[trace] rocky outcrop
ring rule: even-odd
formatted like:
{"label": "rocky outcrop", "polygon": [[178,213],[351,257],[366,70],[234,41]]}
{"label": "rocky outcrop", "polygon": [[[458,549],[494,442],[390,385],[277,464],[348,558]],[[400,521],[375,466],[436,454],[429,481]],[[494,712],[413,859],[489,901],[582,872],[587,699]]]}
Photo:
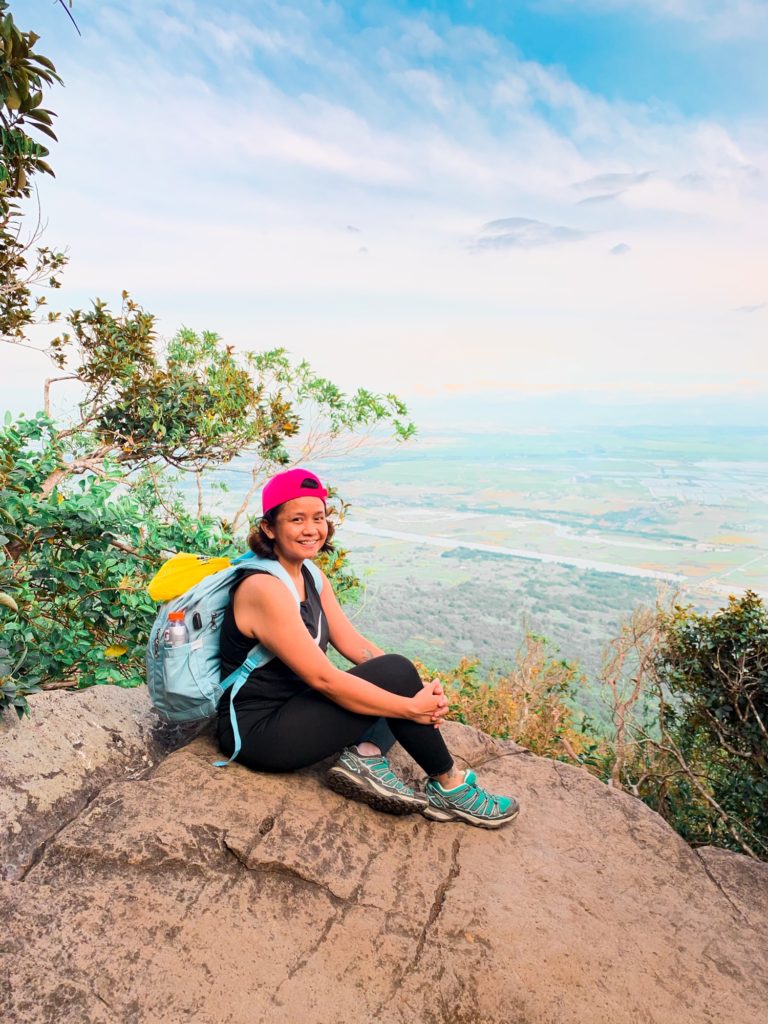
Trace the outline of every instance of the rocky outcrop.
{"label": "rocky outcrop", "polygon": [[[582,771],[538,757],[465,727],[446,725],[448,746],[492,788],[517,794],[523,809],[516,823],[498,832],[384,816],[326,790],[321,766],[288,776],[262,776],[238,766],[215,769],[212,739],[202,735],[139,776],[115,778],[47,842],[21,879],[2,883],[0,1018],[22,1024],[177,1024],[324,1024],[365,1021],[386,1024],[764,1024],[768,987],[767,867],[718,851],[693,852],[645,805],[603,785]],[[405,775],[415,767],[403,755],[398,759]]]}
{"label": "rocky outcrop", "polygon": [[35,714],[20,721],[11,709],[0,720],[0,878],[21,878],[57,831],[78,815],[109,782],[129,778],[150,768],[192,733],[188,727],[171,727],[161,722],[151,709],[145,688],[94,687],[80,692],[57,690],[31,698]]}

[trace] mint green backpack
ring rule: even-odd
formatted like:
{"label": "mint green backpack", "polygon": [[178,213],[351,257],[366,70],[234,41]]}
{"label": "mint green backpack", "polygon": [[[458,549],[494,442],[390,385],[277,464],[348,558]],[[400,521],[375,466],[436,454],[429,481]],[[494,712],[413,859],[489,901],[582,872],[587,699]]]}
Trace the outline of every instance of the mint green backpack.
{"label": "mint green backpack", "polygon": [[[151,631],[146,652],[146,679],[152,703],[163,718],[173,722],[195,722],[214,716],[224,691],[231,688],[230,717],[235,743],[234,751],[228,761],[216,761],[216,766],[224,766],[236,758],[242,747],[235,711],[234,698],[253,670],[262,666],[275,656],[262,645],[255,644],[242,666],[221,680],[219,636],[225,610],[230,600],[230,590],[245,569],[260,569],[283,581],[300,605],[300,597],[290,576],[278,561],[260,558],[250,553],[237,558],[229,565],[204,577],[190,588],[161,607]],[[171,613],[183,611],[190,642],[177,646],[170,646],[162,641]],[[322,589],[323,575],[313,562],[308,559],[305,563],[311,573],[318,592]]]}

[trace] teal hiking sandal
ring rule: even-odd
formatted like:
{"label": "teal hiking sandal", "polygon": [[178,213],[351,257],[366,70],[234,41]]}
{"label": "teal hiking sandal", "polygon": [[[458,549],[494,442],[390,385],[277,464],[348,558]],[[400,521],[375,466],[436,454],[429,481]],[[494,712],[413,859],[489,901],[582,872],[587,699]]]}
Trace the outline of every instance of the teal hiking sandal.
{"label": "teal hiking sandal", "polygon": [[519,806],[515,798],[493,795],[477,785],[475,773],[467,769],[463,785],[446,790],[436,780],[430,779],[426,780],[425,791],[429,803],[422,813],[431,820],[440,821],[461,820],[478,827],[487,828],[497,828],[513,820],[519,812]]}
{"label": "teal hiking sandal", "polygon": [[401,781],[391,768],[387,759],[384,755],[362,756],[353,748],[344,748],[338,761],[328,770],[325,783],[333,790],[343,796],[364,802],[375,809],[386,813],[402,815],[418,811],[424,811],[428,801],[424,794],[415,792]]}

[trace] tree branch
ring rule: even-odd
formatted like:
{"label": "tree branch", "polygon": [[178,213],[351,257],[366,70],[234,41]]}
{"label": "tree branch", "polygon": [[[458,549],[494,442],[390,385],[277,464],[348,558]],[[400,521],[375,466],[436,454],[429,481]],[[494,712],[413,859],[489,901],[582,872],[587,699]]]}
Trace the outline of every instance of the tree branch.
{"label": "tree branch", "polygon": [[202,519],[204,508],[203,501],[202,472],[198,469],[195,473],[195,477],[197,492],[197,515],[198,519]]}
{"label": "tree branch", "polygon": [[103,477],[105,473],[101,461],[109,453],[109,449],[102,448],[87,456],[62,465],[49,475],[43,483],[40,492],[41,497],[47,497],[62,480],[71,475],[82,470],[86,470]]}
{"label": "tree branch", "polygon": [[50,378],[46,378],[44,385],[44,412],[49,418],[51,414],[50,405],[50,388],[53,383],[68,380],[74,380],[78,379],[77,375],[71,374],[65,376]]}

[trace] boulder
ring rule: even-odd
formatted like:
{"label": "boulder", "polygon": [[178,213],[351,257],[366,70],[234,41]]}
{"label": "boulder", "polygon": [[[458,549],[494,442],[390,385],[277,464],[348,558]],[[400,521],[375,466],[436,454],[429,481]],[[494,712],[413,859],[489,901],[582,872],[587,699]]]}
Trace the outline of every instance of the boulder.
{"label": "boulder", "polygon": [[[694,852],[643,803],[607,787],[584,772],[449,722],[443,729],[458,762],[477,768],[481,781],[498,792],[513,792],[523,804],[518,821],[497,831],[383,815],[325,789],[323,764],[291,775],[259,775],[240,766],[212,767],[217,752],[210,735],[202,735],[139,775],[115,777],[52,837],[20,877],[1,883],[0,1018],[20,1024],[177,1024],[332,1024],[363,1021],[394,1024],[765,1024],[768,996],[767,866],[719,851]],[[415,766],[401,753],[395,759],[403,774],[415,776]]]}

